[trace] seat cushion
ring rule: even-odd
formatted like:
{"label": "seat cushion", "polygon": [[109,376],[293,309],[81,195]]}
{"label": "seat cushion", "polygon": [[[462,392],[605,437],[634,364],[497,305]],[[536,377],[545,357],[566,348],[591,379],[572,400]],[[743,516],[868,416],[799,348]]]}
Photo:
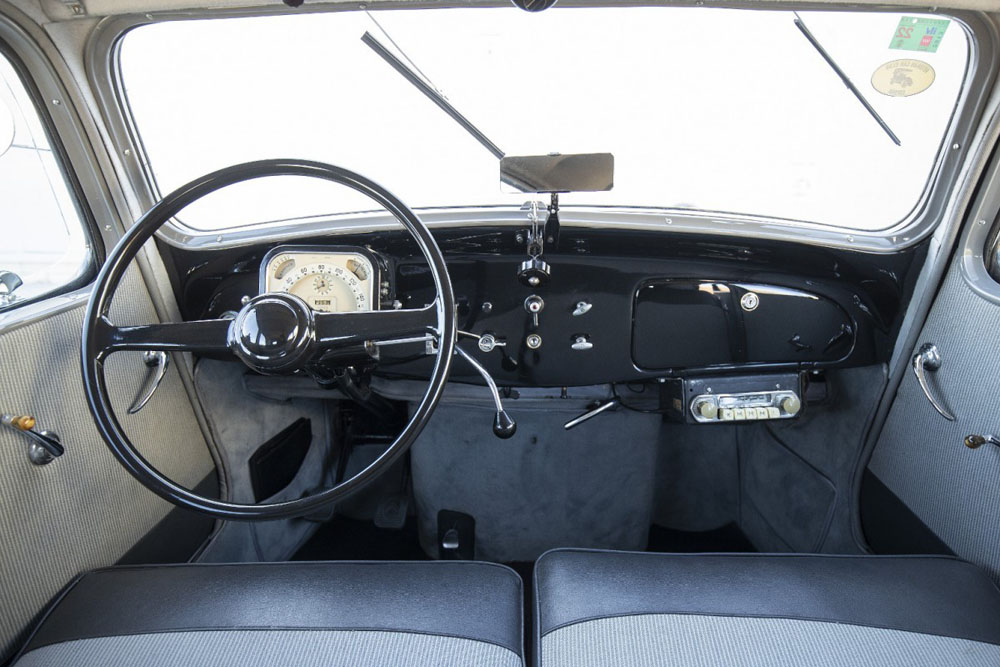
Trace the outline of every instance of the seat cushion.
{"label": "seat cushion", "polygon": [[518,575],[506,567],[484,563],[454,562],[335,562],[121,567],[93,572],[76,579],[52,605],[15,664],[19,667],[46,665],[325,665],[440,665],[471,664],[507,667],[523,664],[522,613],[522,584]]}
{"label": "seat cushion", "polygon": [[535,567],[535,607],[537,652],[544,667],[602,665],[813,665],[1000,665],[1000,593],[986,574],[971,564],[948,557],[878,556],[668,554],[557,550],[542,555]]}

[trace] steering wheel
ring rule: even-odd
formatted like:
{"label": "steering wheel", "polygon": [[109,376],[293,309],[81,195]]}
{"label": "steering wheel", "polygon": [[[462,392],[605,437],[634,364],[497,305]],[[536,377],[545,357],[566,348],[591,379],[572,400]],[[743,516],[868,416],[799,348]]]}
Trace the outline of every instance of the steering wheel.
{"label": "steering wheel", "polygon": [[[89,407],[101,435],[118,461],[147,488],[174,504],[223,519],[238,520],[265,520],[301,516],[342,498],[371,482],[402,456],[422,430],[440,400],[448,378],[456,341],[455,299],[443,255],[426,226],[406,205],[380,185],[347,169],[313,161],[278,159],[251,162],[218,170],[182,186],[152,207],[124,236],[110,254],[99,273],[85,317],[82,341],[83,381]],[[437,342],[436,358],[426,392],[404,429],[378,458],[352,477],[320,493],[294,500],[259,504],[233,503],[202,496],[182,487],[153,467],[137,450],[122,429],[109,400],[103,364],[111,354],[121,351],[184,351],[216,355],[232,354],[254,371],[265,374],[287,374],[299,371],[323,353],[385,341],[431,337]],[[302,299],[290,294],[261,294],[247,301],[235,318],[119,327],[108,320],[109,307],[126,270],[145,242],[167,221],[192,202],[226,186],[258,178],[289,175],[319,178],[343,185],[364,194],[392,213],[414,238],[429,266],[437,294],[434,303],[418,309],[333,313],[314,312]]]}

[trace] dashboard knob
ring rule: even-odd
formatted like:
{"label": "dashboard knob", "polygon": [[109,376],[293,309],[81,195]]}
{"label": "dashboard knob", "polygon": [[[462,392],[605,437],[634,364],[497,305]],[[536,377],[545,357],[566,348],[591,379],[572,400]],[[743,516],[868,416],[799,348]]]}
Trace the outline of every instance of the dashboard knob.
{"label": "dashboard knob", "polygon": [[546,283],[550,277],[551,271],[548,263],[541,259],[535,257],[523,261],[520,266],[517,275],[520,282],[525,285],[532,287],[537,287]]}
{"label": "dashboard knob", "polygon": [[571,345],[571,349],[579,351],[584,351],[592,349],[594,346],[592,342],[590,342],[588,336],[584,335],[579,335],[575,337],[574,341]]}
{"label": "dashboard knob", "polygon": [[801,408],[801,401],[796,395],[790,395],[781,400],[781,406],[784,412],[789,415],[794,415],[798,413]]}
{"label": "dashboard knob", "polygon": [[718,415],[718,407],[715,401],[708,399],[703,399],[696,402],[695,409],[700,416],[709,420],[715,420]]}
{"label": "dashboard knob", "polygon": [[493,428],[493,432],[498,438],[507,439],[511,437],[515,434],[517,427],[516,422],[509,415],[506,411],[501,410],[496,413]]}
{"label": "dashboard knob", "polygon": [[541,336],[535,333],[527,335],[525,342],[526,346],[530,349],[535,350],[541,347],[542,343],[542,340]]}

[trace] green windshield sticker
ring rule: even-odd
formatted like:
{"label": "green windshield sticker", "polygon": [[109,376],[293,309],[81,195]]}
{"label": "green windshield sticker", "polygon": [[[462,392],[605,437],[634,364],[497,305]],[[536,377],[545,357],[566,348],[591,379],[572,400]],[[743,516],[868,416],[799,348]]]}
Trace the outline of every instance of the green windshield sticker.
{"label": "green windshield sticker", "polygon": [[895,33],[889,47],[891,49],[930,52],[936,52],[951,20],[945,19],[930,19],[904,16],[900,20]]}

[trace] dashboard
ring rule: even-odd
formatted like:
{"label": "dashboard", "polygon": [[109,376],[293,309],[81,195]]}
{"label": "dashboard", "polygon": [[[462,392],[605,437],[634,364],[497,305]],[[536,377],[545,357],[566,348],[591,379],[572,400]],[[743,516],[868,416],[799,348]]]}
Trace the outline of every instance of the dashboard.
{"label": "dashboard", "polygon": [[[436,229],[433,234],[444,252],[456,297],[459,329],[470,334],[459,341],[504,387],[561,387],[763,373],[784,374],[875,363],[888,359],[924,246],[893,254],[880,255],[781,242],[653,232],[565,228],[557,246],[546,247],[547,280],[533,284],[518,278],[527,258],[526,229],[509,226]],[[221,317],[238,310],[242,299],[262,291],[288,291],[301,297],[316,310],[334,311],[420,307],[433,301],[435,295],[429,269],[409,236],[403,231],[308,239],[296,244],[267,244],[213,251],[173,250],[179,300],[186,319]],[[420,346],[394,346],[392,359],[383,359],[375,373],[396,378],[426,379],[432,363]],[[456,362],[451,378],[461,381],[480,381],[473,371]]]}

